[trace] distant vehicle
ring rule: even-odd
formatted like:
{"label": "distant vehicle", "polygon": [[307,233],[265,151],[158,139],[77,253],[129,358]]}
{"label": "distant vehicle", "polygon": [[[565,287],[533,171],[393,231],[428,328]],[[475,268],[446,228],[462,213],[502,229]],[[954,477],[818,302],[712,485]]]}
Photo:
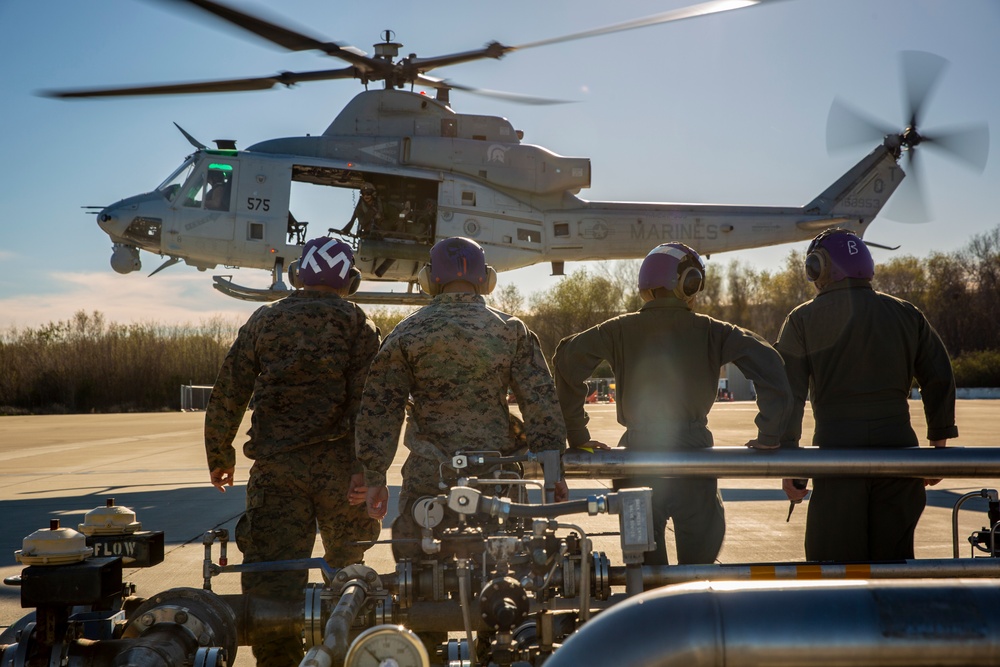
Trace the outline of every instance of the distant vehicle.
{"label": "distant vehicle", "polygon": [[586,381],[588,388],[588,395],[585,402],[589,404],[600,403],[615,403],[614,394],[615,384],[613,380],[598,378],[593,378]]}

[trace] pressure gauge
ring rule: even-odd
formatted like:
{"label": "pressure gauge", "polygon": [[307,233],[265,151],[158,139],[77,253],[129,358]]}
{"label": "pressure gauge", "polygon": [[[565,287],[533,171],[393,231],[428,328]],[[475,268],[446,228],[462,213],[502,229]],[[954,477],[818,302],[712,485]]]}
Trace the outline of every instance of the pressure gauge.
{"label": "pressure gauge", "polygon": [[344,663],[344,667],[430,667],[429,655],[421,640],[410,630],[402,626],[394,625],[380,625],[365,630],[350,645]]}

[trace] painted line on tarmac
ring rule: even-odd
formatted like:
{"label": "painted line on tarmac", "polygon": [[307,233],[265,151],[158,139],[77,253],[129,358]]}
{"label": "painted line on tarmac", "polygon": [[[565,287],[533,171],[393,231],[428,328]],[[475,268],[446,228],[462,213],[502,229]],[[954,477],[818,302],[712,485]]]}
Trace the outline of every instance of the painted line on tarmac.
{"label": "painted line on tarmac", "polygon": [[87,447],[98,447],[110,445],[120,445],[143,442],[148,442],[167,438],[184,436],[189,438],[200,433],[196,428],[188,430],[106,439],[84,441],[39,447],[13,452],[0,453],[0,461],[6,461],[43,455],[47,455]]}

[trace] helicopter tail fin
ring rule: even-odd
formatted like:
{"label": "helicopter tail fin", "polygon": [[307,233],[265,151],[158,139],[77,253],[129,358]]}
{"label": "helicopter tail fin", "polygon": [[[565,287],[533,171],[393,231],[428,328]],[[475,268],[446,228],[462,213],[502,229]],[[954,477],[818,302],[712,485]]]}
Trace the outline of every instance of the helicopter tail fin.
{"label": "helicopter tail fin", "polygon": [[906,175],[899,166],[895,154],[884,146],[880,145],[805,207],[809,212],[870,222],[879,212]]}

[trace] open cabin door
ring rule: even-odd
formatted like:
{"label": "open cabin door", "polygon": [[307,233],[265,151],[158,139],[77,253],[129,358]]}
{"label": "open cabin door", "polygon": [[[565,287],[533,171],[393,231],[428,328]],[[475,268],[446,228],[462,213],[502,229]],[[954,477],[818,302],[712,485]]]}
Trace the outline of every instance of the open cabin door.
{"label": "open cabin door", "polygon": [[[322,235],[341,236],[355,248],[357,266],[366,280],[378,280],[414,282],[420,268],[429,261],[429,250],[435,238],[438,212],[438,181],[303,164],[295,164],[292,170],[292,184],[289,211],[289,235],[296,234],[304,241]],[[360,191],[366,183],[375,187],[377,207],[362,206]]]}

